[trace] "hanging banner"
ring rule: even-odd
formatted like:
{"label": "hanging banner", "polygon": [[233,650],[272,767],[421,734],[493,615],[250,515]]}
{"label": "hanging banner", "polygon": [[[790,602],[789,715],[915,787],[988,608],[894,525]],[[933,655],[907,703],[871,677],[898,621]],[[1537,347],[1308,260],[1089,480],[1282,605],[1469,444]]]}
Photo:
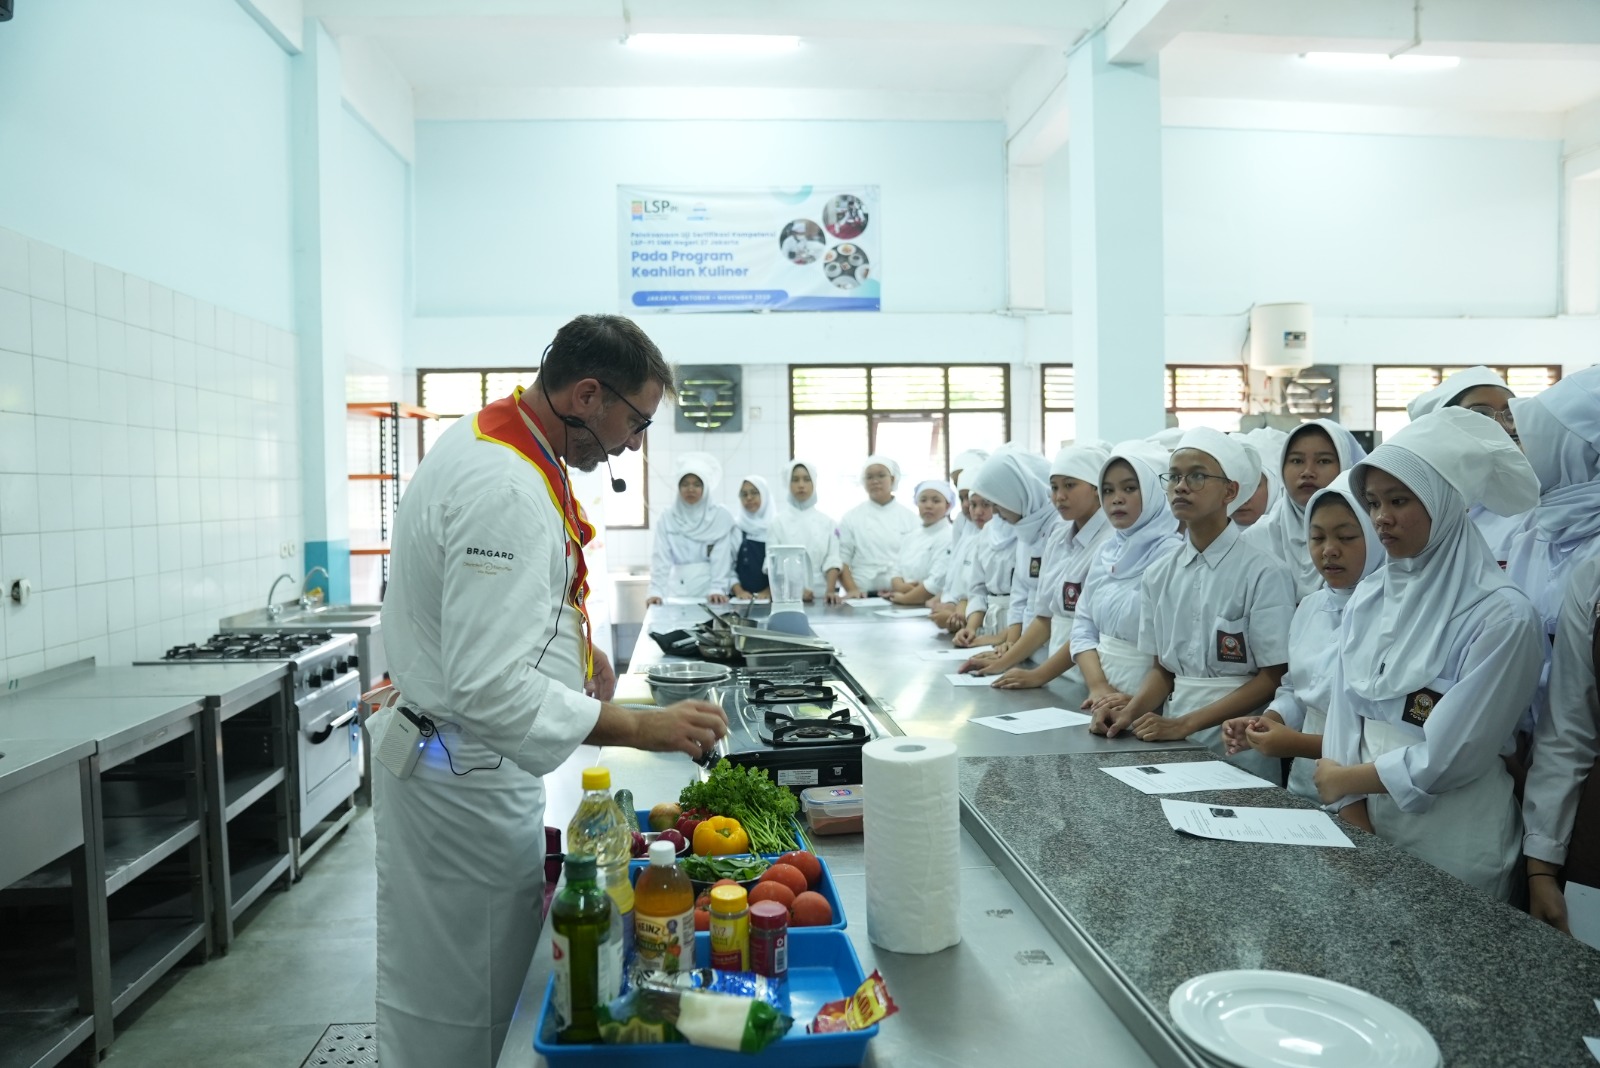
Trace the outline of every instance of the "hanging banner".
{"label": "hanging banner", "polygon": [[619,275],[622,305],[626,312],[825,311],[880,311],[881,229],[878,186],[808,186],[793,190],[693,190],[619,185],[620,219]]}

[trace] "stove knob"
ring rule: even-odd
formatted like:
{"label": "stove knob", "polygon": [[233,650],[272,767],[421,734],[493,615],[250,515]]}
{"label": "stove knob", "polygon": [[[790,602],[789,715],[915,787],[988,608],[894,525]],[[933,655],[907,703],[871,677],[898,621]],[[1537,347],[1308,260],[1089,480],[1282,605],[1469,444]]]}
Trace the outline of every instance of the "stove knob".
{"label": "stove knob", "polygon": [[335,679],[336,675],[334,666],[330,664],[322,669],[321,677],[323,681],[331,682]]}
{"label": "stove knob", "polygon": [[348,666],[351,668],[359,668],[359,657],[355,654],[351,654],[348,659]]}
{"label": "stove knob", "polygon": [[316,673],[309,674],[308,685],[312,688],[320,688],[322,683],[322,676]]}
{"label": "stove knob", "polygon": [[337,662],[337,673],[342,675],[348,671],[352,666],[349,661],[342,659]]}

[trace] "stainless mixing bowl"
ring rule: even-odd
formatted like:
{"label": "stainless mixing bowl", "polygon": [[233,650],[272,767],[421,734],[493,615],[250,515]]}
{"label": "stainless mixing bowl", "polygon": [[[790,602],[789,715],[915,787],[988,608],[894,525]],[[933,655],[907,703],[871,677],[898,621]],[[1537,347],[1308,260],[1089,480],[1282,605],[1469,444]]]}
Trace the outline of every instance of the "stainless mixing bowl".
{"label": "stainless mixing bowl", "polygon": [[731,677],[731,672],[727,667],[715,664],[698,662],[676,662],[651,665],[646,671],[646,677],[656,703],[663,706],[684,700],[707,700],[714,687],[727,683]]}

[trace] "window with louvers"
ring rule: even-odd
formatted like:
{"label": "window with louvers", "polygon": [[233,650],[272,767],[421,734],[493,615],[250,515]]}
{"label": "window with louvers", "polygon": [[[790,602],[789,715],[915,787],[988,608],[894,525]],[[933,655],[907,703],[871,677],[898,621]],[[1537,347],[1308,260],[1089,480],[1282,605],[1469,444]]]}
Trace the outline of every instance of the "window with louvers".
{"label": "window with louvers", "polygon": [[1245,370],[1241,367],[1226,365],[1168,365],[1167,371],[1166,410],[1176,416],[1178,426],[1185,428],[1208,426],[1226,432],[1238,432],[1246,398]]}
{"label": "window with louvers", "polygon": [[[1374,367],[1375,428],[1380,432],[1381,440],[1389,439],[1410,421],[1405,406],[1418,395],[1436,387],[1446,378],[1466,368],[1458,366],[1391,366]],[[1521,366],[1497,366],[1489,368],[1503,378],[1516,396],[1525,397],[1539,393],[1561,379],[1561,368],[1556,365],[1525,365]]]}
{"label": "window with louvers", "polygon": [[[422,406],[439,415],[437,420],[423,420],[420,429],[419,457],[425,454],[446,430],[462,418],[469,418],[488,403],[509,395],[516,386],[530,387],[536,379],[537,368],[499,368],[471,370],[421,370],[418,374],[418,395]],[[628,488],[624,493],[607,495],[606,526],[615,529],[644,528],[648,526],[648,488],[645,476],[648,434],[645,445],[637,452],[627,450],[611,460],[615,474],[626,481]]]}
{"label": "window with louvers", "polygon": [[1069,365],[1047,365],[1042,367],[1041,400],[1041,425],[1043,429],[1043,451],[1049,457],[1065,443],[1076,439],[1074,368]]}

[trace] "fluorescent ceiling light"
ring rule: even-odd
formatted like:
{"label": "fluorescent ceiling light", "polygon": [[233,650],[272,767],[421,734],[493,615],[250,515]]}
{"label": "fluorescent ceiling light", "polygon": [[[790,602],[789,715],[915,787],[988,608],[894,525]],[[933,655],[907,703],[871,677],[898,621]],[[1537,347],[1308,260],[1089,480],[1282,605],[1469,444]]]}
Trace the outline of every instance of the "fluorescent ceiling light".
{"label": "fluorescent ceiling light", "polygon": [[643,52],[695,56],[721,55],[732,56],[765,56],[793,52],[799,48],[801,38],[790,35],[716,34],[681,33],[639,33],[628,35],[623,41],[628,47]]}
{"label": "fluorescent ceiling light", "polygon": [[1301,58],[1312,64],[1337,69],[1368,70],[1421,71],[1450,69],[1459,65],[1459,57],[1408,53],[1392,56],[1380,53],[1314,52],[1303,53]]}

